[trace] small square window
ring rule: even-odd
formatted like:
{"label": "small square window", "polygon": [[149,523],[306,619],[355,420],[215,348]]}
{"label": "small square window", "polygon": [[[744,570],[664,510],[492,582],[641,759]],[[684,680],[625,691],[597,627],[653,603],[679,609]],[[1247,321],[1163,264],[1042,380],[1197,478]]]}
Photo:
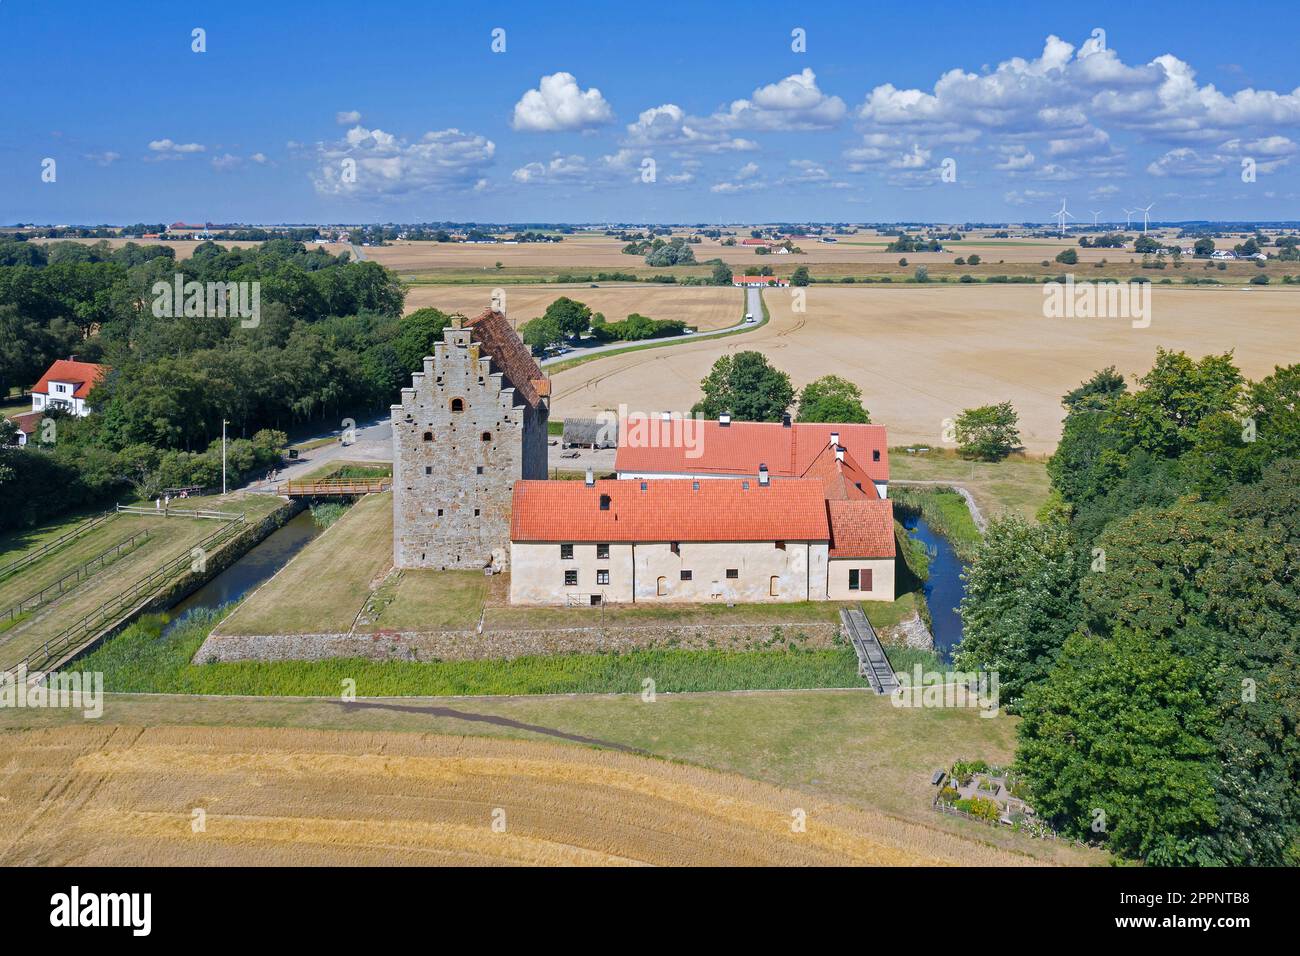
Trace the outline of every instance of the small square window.
{"label": "small square window", "polygon": [[738,569],[726,569],[725,575],[727,579],[738,579]]}
{"label": "small square window", "polygon": [[484,467],[480,465],[481,466],[476,466],[476,474],[481,475],[484,473]]}
{"label": "small square window", "polygon": [[596,580],[598,585],[609,585],[609,571],[606,569],[597,570]]}
{"label": "small square window", "polygon": [[564,570],[564,582],[565,586],[576,586],[578,583],[578,573],[576,569]]}
{"label": "small square window", "polygon": [[476,517],[480,516],[480,509],[475,507],[474,512],[474,516]]}
{"label": "small square window", "polygon": [[437,516],[439,517],[443,516],[443,509],[439,508],[441,509],[437,509]]}
{"label": "small square window", "polygon": [[786,550],[786,543],[783,541],[778,541],[774,543],[777,550]]}
{"label": "small square window", "polygon": [[610,547],[608,543],[598,543],[596,546],[596,555],[597,559],[609,559]]}
{"label": "small square window", "polygon": [[670,549],[672,554],[679,555],[680,553],[680,546],[678,542],[670,542]]}
{"label": "small square window", "polygon": [[573,543],[560,544],[560,556],[561,560],[573,560]]}
{"label": "small square window", "polygon": [[680,572],[680,579],[683,581],[691,581],[694,573],[690,570],[685,570],[685,569]]}

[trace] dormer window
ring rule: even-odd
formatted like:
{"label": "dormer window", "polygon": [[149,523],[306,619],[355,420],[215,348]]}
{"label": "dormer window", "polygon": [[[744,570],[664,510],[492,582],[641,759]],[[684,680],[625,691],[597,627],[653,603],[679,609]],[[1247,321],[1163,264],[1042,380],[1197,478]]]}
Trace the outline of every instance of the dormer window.
{"label": "dormer window", "polygon": [[601,511],[608,511],[610,508],[611,499],[609,495],[605,494],[600,494],[599,507]]}

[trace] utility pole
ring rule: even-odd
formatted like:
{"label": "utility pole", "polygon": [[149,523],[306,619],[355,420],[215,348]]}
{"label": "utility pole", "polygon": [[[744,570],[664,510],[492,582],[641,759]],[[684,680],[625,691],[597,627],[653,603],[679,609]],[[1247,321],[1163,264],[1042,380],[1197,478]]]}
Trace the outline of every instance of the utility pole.
{"label": "utility pole", "polygon": [[226,454],[227,446],[226,429],[228,421],[223,418],[222,425],[222,496],[226,495],[227,491],[227,473]]}

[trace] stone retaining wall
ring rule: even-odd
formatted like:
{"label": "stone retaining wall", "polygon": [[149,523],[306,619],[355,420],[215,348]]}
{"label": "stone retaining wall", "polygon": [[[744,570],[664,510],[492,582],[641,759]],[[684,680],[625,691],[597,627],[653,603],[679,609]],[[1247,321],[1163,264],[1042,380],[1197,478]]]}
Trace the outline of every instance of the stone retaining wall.
{"label": "stone retaining wall", "polygon": [[486,631],[481,634],[471,630],[428,632],[325,633],[294,635],[210,635],[197,652],[193,663],[247,660],[271,661],[358,657],[376,660],[405,660],[412,661],[510,659],[524,656],[625,651],[658,647],[731,650],[782,650],[789,642],[810,650],[839,646],[840,624],[831,622],[757,623],[753,624],[672,624],[637,626]]}

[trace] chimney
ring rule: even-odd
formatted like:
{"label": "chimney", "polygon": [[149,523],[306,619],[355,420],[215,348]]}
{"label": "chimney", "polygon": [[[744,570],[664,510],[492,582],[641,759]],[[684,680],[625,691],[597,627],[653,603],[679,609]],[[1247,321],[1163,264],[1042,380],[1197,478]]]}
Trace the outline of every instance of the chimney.
{"label": "chimney", "polygon": [[594,476],[592,468],[587,468],[585,475],[585,485],[589,488],[594,487]]}
{"label": "chimney", "polygon": [[728,427],[731,422],[731,414],[728,412],[724,412],[719,415],[719,423],[721,427]]}
{"label": "chimney", "polygon": [[786,428],[790,428],[792,423],[791,416],[789,412],[785,412],[782,416],[782,426]]}
{"label": "chimney", "polygon": [[844,457],[845,451],[843,447],[837,445],[835,449],[835,457],[838,462],[844,462]]}
{"label": "chimney", "polygon": [[661,419],[663,422],[667,422],[671,421],[671,411],[661,411]]}
{"label": "chimney", "polygon": [[836,431],[830,433],[829,444],[833,447],[839,446],[840,433]]}
{"label": "chimney", "polygon": [[767,465],[762,463],[759,465],[758,476],[759,486],[768,486],[770,480]]}

